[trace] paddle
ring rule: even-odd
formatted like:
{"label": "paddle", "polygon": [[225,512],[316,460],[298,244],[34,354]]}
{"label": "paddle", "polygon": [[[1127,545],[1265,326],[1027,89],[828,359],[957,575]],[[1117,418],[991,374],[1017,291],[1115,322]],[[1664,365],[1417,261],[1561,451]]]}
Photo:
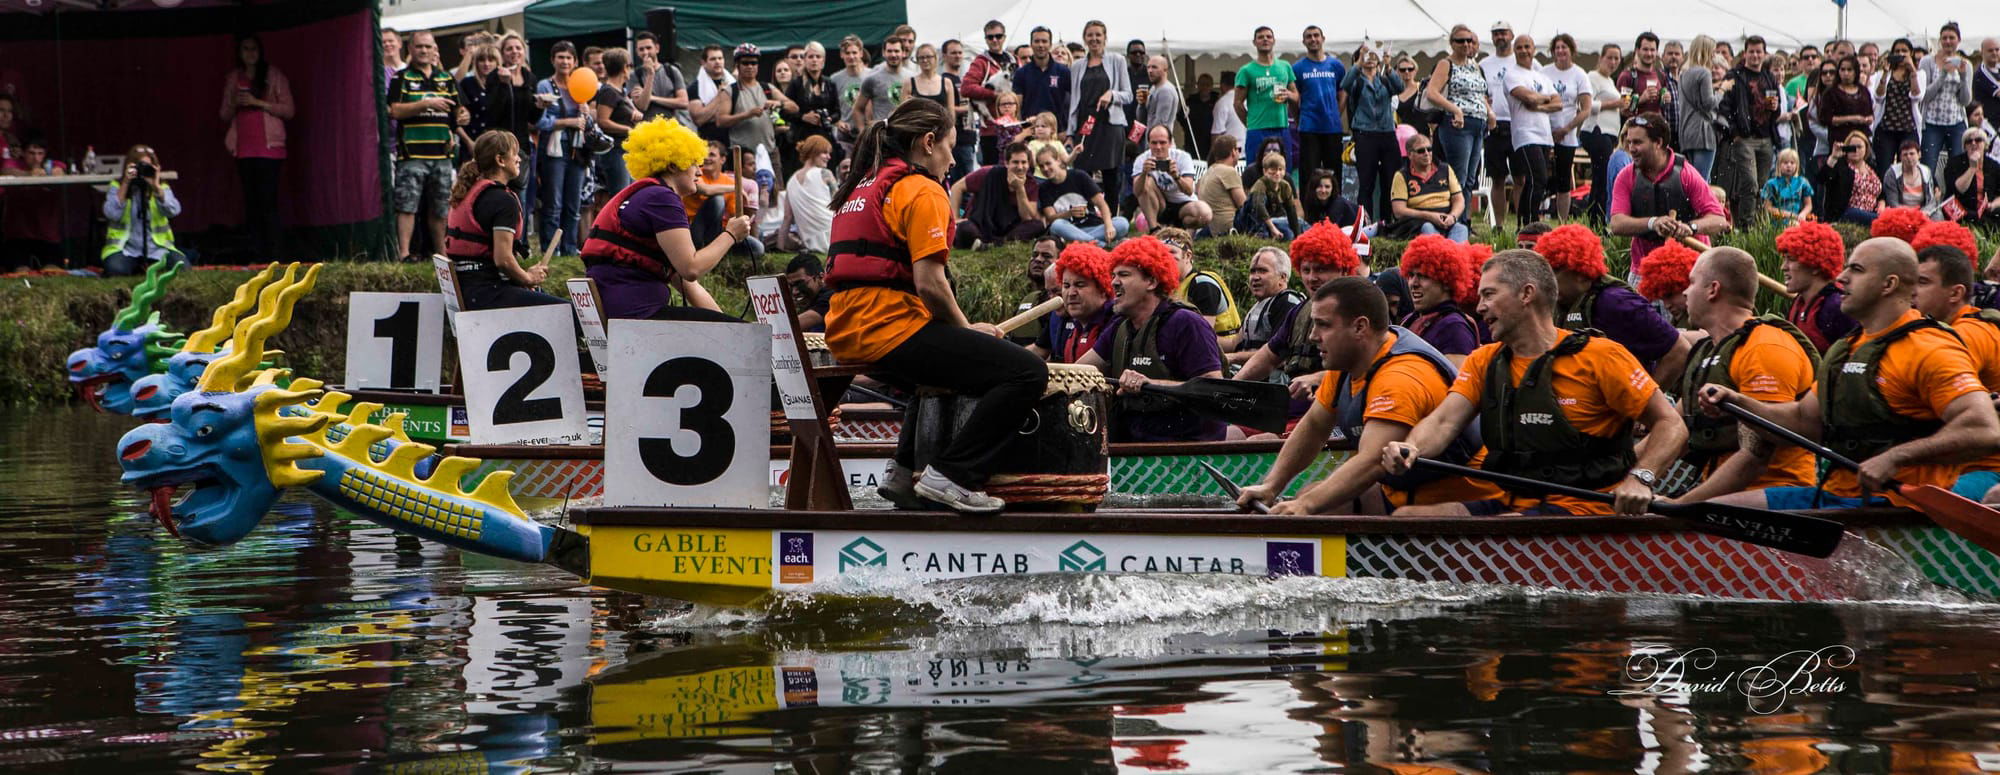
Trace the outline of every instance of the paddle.
{"label": "paddle", "polygon": [[[1765,288],[1787,299],[1795,298],[1795,294],[1789,291],[1782,282],[1759,272],[1757,275],[1759,284]],[[1681,243],[1698,253],[1704,252],[1713,246],[1704,243],[1690,236],[1683,236],[1678,238]],[[1670,210],[1670,218],[1672,214]]]}
{"label": "paddle", "polygon": [[[1886,483],[1942,527],[1995,554],[2000,554],[2000,511],[1935,485],[1907,485],[1892,479]],[[1720,404],[1723,410],[1737,417],[1835,464],[1858,471],[1859,463],[1733,403]]]}
{"label": "paddle", "polygon": [[[1226,494],[1234,502],[1241,497],[1241,488],[1210,463],[1204,460],[1197,460],[1198,465],[1202,467],[1209,476]],[[1269,506],[1263,502],[1254,500],[1247,506],[1247,510],[1260,514],[1270,514]]]}
{"label": "paddle", "polygon": [[1178,385],[1144,384],[1141,391],[1170,397],[1195,412],[1234,424],[1272,433],[1284,433],[1288,417],[1290,396],[1287,386],[1265,382],[1196,377]]}
{"label": "paddle", "polygon": [[850,383],[847,388],[849,391],[859,393],[864,396],[886,403],[897,409],[906,409],[909,402],[864,386]]}
{"label": "paddle", "polygon": [[[1653,513],[1682,520],[1698,531],[1792,553],[1818,558],[1830,557],[1844,536],[1844,526],[1835,520],[1748,507],[1709,503],[1677,504],[1655,499],[1648,509]],[[1490,481],[1514,490],[1556,494],[1603,503],[1612,503],[1614,498],[1611,494],[1462,466],[1426,458],[1412,460],[1414,466]]]}

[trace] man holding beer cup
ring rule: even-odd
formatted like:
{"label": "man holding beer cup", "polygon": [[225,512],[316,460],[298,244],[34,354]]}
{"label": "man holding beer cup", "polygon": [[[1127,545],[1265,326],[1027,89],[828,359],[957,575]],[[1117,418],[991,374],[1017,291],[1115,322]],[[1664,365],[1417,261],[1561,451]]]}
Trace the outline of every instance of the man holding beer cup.
{"label": "man holding beer cup", "polygon": [[[1722,113],[1729,122],[1734,140],[1727,146],[1734,161],[1746,174],[1738,177],[1752,186],[1770,176],[1775,157],[1778,123],[1791,119],[1783,103],[1783,93],[1777,78],[1766,66],[1766,45],[1763,37],[1752,35],[1745,39],[1741,63],[1730,71],[1727,78],[1736,85],[1725,95]],[[1755,190],[1747,192],[1729,191],[1731,201],[1755,201]],[[1739,218],[1752,214],[1756,208],[1738,207]]]}

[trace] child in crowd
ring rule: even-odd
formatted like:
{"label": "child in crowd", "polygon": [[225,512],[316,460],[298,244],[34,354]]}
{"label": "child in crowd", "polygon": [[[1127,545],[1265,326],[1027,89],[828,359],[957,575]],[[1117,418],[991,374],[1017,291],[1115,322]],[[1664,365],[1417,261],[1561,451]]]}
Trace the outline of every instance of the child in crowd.
{"label": "child in crowd", "polygon": [[1304,216],[1294,188],[1288,179],[1285,158],[1280,152],[1264,155],[1260,164],[1262,175],[1247,191],[1246,205],[1238,216],[1238,230],[1254,233],[1259,236],[1290,240],[1303,230]]}
{"label": "child in crowd", "polygon": [[1814,190],[1810,182],[1800,175],[1800,157],[1795,149],[1785,148],[1777,154],[1774,175],[1763,184],[1761,195],[1767,212],[1773,218],[1781,221],[1798,222],[1812,216],[1812,201]]}
{"label": "child in crowd", "polygon": [[1068,157],[1068,151],[1061,138],[1056,117],[1052,112],[1044,111],[1031,118],[1028,123],[1027,129],[1014,138],[1016,142],[1026,141],[1032,158],[1039,158],[1042,147],[1053,147],[1064,152],[1064,158]]}
{"label": "child in crowd", "polygon": [[[1008,138],[1017,138],[1022,131],[1023,121],[1019,115],[1020,97],[1011,91],[1000,91],[995,98],[995,115],[984,118],[985,123],[993,127],[992,135],[1000,140],[1000,148],[1008,143]],[[998,155],[997,146],[994,155]]]}

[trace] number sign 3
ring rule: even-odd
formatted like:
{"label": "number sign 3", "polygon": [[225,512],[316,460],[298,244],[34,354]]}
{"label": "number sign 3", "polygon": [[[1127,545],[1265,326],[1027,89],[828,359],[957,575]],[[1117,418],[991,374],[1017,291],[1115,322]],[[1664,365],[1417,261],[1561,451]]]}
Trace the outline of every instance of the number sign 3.
{"label": "number sign 3", "polygon": [[472,443],[575,444],[583,442],[587,425],[572,314],[565,305],[542,306],[457,313],[456,322]]}
{"label": "number sign 3", "polygon": [[378,293],[359,292],[350,294],[346,362],[346,387],[437,391],[440,380],[445,305],[440,294]]}
{"label": "number sign 3", "polygon": [[609,350],[618,367],[609,374],[605,425],[606,505],[734,506],[759,508],[768,506],[769,420],[771,382],[770,333],[765,325],[621,320],[610,321]]}

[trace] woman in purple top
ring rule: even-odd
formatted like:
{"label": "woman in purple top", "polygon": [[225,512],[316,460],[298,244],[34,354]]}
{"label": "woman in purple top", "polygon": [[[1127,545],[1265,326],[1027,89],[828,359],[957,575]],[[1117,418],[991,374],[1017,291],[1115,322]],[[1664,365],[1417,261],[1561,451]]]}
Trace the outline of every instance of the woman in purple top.
{"label": "woman in purple top", "polygon": [[[634,126],[624,143],[624,162],[635,180],[599,211],[581,251],[587,275],[596,282],[603,312],[609,318],[740,322],[722,311],[697,280],[717,265],[729,249],[744,239],[749,227],[748,216],[733,217],[709,244],[696,250],[682,197],[695,189],[695,173],[707,154],[706,144],[690,129],[662,117]],[[687,301],[687,306],[674,305],[672,296],[677,289]]]}

